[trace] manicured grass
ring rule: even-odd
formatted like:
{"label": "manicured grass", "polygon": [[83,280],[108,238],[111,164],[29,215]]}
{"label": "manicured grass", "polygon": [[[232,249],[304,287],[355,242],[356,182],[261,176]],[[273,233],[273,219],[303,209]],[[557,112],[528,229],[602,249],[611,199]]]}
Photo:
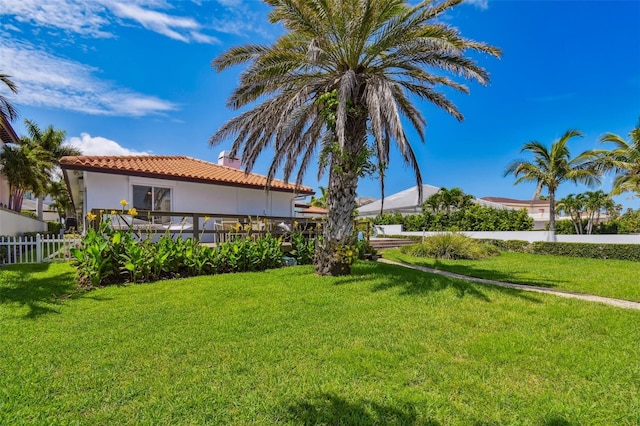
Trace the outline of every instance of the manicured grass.
{"label": "manicured grass", "polygon": [[521,284],[527,284],[621,299],[640,302],[640,263],[631,261],[593,259],[503,252],[500,256],[481,260],[442,260],[414,257],[402,254],[398,248],[384,251],[384,258],[388,259],[452,272],[464,275]]}
{"label": "manicured grass", "polygon": [[203,424],[448,425],[529,424],[534,425],[611,424],[632,425],[640,423],[640,312],[591,303],[474,284],[384,264],[358,263],[349,278],[316,278],[311,267],[294,267],[264,272],[203,277],[141,285],[110,287],[65,298],[60,296],[73,290],[73,269],[67,265],[0,268],[0,424]]}

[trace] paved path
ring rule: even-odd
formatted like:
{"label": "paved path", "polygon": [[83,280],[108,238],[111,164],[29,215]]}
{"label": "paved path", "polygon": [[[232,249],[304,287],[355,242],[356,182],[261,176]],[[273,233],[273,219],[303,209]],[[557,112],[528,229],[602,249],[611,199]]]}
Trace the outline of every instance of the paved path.
{"label": "paved path", "polygon": [[493,285],[525,291],[532,292],[550,294],[562,297],[578,299],[606,304],[617,307],[628,309],[640,310],[640,303],[624,300],[604,297],[586,294],[558,290],[535,286],[510,283],[480,278],[473,277],[435,269],[392,261],[381,257],[378,261],[388,264],[396,265],[429,273],[470,281],[480,283]]}

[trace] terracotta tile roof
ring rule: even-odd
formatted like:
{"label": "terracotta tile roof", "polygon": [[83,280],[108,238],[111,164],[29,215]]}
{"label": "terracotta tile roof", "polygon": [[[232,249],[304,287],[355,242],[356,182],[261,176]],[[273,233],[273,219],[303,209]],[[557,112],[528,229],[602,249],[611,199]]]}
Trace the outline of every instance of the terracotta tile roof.
{"label": "terracotta tile roof", "polygon": [[314,214],[323,215],[328,213],[328,210],[324,208],[312,206],[308,206],[299,211],[301,212],[299,213],[308,214]]}
{"label": "terracotta tile roof", "polygon": [[[60,160],[61,168],[71,170],[80,170],[114,174],[119,174],[204,183],[214,183],[222,185],[264,189],[267,182],[267,177],[253,173],[247,174],[241,170],[204,161],[185,156],[150,156],[72,156],[64,157]],[[276,191],[293,192],[304,194],[314,194],[313,188],[303,186],[298,187],[294,184],[274,179],[270,185],[270,190]]]}
{"label": "terracotta tile roof", "polygon": [[521,200],[502,197],[483,197],[480,199],[492,202],[501,203],[523,204],[536,205],[549,205],[549,200]]}
{"label": "terracotta tile roof", "polygon": [[12,127],[10,123],[1,116],[0,117],[0,141],[7,143],[19,143],[19,138]]}

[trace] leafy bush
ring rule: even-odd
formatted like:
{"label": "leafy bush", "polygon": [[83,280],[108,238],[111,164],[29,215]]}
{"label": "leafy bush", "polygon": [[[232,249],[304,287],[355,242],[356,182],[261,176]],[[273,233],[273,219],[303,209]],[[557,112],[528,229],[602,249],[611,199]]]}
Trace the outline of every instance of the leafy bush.
{"label": "leafy bush", "polygon": [[61,230],[63,227],[62,223],[55,221],[47,221],[47,232],[51,234],[59,235]]}
{"label": "leafy bush", "polygon": [[22,210],[19,212],[23,215],[30,217],[34,219],[39,219],[37,214],[33,211],[29,210]]}
{"label": "leafy bush", "polygon": [[503,251],[537,254],[550,255],[603,259],[614,259],[623,260],[640,261],[640,245],[630,244],[603,244],[581,243],[547,242],[538,242],[530,243],[526,241],[514,240],[505,241],[499,240],[478,240],[486,244],[494,246]]}
{"label": "leafy bush", "polygon": [[374,219],[374,224],[378,225],[395,224],[402,224],[405,231],[508,231],[522,231],[531,230],[533,226],[533,220],[524,209],[516,210],[497,209],[476,204],[472,204],[450,212],[442,211],[435,213],[427,210],[420,214],[403,216],[399,213],[385,214]]}
{"label": "leafy bush", "polygon": [[400,252],[417,257],[430,257],[438,259],[480,259],[494,256],[499,254],[499,249],[494,246],[483,244],[464,235],[453,233],[444,233],[425,238],[423,242],[417,245],[405,246],[400,248]]}
{"label": "leafy bush", "polygon": [[478,241],[497,247],[500,251],[513,252],[526,253],[530,253],[530,249],[531,243],[527,241],[521,240],[508,240],[486,239],[479,239]]}
{"label": "leafy bush", "polygon": [[611,259],[640,261],[640,245],[630,244],[602,244],[543,242],[533,242],[531,246],[530,252],[536,254],[558,255],[565,256],[602,259]]}
{"label": "leafy bush", "polygon": [[297,263],[303,265],[312,263],[314,259],[316,244],[315,238],[307,238],[299,232],[294,232],[291,237],[292,250],[289,253],[290,256],[296,259]]}
{"label": "leafy bush", "polygon": [[139,240],[132,230],[113,230],[107,222],[102,222],[97,230],[90,228],[83,239],[81,248],[72,250],[80,284],[89,287],[131,282],[147,282],[165,278],[192,276],[235,272],[258,271],[282,266],[281,240],[268,236],[257,240],[239,239],[218,244],[214,247],[204,246],[192,238],[175,240],[168,234],[163,234],[156,243],[149,239]]}

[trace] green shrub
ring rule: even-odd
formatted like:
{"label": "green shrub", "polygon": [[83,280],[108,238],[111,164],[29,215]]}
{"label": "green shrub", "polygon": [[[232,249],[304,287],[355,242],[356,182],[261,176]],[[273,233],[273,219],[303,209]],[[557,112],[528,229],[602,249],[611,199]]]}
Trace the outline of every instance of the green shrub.
{"label": "green shrub", "polygon": [[640,245],[632,244],[604,244],[582,243],[548,242],[538,242],[530,243],[526,241],[514,240],[503,241],[501,240],[478,240],[486,244],[494,246],[503,251],[537,254],[550,255],[603,259],[614,259],[623,260],[640,261]]}
{"label": "green shrub", "polygon": [[499,254],[499,249],[491,245],[483,244],[464,235],[455,233],[444,233],[425,238],[423,242],[417,245],[405,246],[400,248],[401,252],[416,257],[430,257],[438,259],[480,259],[494,256]]}
{"label": "green shrub", "polygon": [[92,287],[131,282],[147,282],[167,278],[193,276],[235,272],[258,271],[282,266],[281,240],[268,235],[258,240],[241,239],[220,243],[213,247],[204,246],[192,238],[174,240],[170,234],[161,235],[155,243],[150,239],[139,240],[132,230],[114,230],[109,226],[109,222],[102,222],[97,231],[93,228],[89,229],[83,239],[82,248],[72,250],[80,284],[87,287]]}
{"label": "green shrub", "polygon": [[500,251],[513,252],[526,253],[530,253],[530,247],[531,243],[527,241],[521,240],[508,240],[486,239],[479,239],[478,241],[497,247]]}
{"label": "green shrub", "polygon": [[315,238],[307,238],[299,232],[294,232],[291,237],[291,242],[292,248],[288,255],[296,259],[297,264],[304,265],[312,263],[315,255]]}
{"label": "green shrub", "polygon": [[402,216],[400,213],[384,214],[373,219],[375,225],[402,224],[405,231],[504,231],[525,231],[533,229],[533,220],[524,209],[518,210],[497,209],[476,204],[472,204],[452,211],[442,211],[435,213],[428,211],[418,214]]}
{"label": "green shrub", "polygon": [[59,235],[62,228],[63,228],[63,224],[59,222],[55,221],[47,221],[47,233],[52,234]]}
{"label": "green shrub", "polygon": [[640,261],[640,245],[630,244],[605,244],[542,242],[533,242],[531,246],[530,252],[536,254],[558,255],[565,256],[602,259],[614,259],[623,260]]}
{"label": "green shrub", "polygon": [[20,212],[21,214],[35,219],[39,219],[37,214],[33,211],[29,210],[21,210]]}

